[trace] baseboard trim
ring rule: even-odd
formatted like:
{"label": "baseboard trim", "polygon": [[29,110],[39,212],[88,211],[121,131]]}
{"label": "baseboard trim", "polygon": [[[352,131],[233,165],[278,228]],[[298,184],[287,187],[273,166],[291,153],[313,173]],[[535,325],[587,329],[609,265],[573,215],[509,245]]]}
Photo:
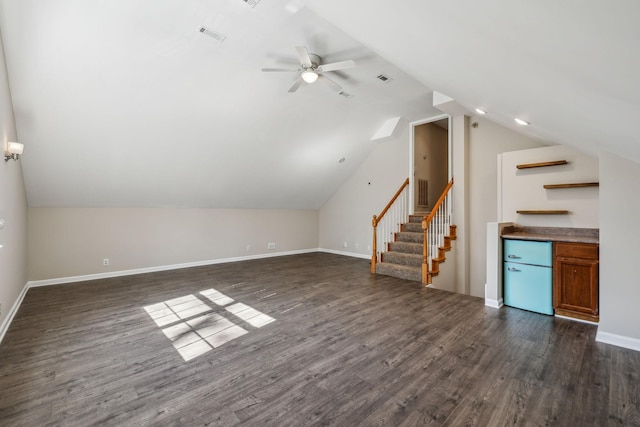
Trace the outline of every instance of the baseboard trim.
{"label": "baseboard trim", "polygon": [[324,253],[328,253],[337,255],[346,256],[364,259],[371,260],[371,255],[362,254],[350,252],[334,250],[332,249],[327,249],[321,248],[317,251]]}
{"label": "baseboard trim", "polygon": [[504,305],[503,300],[503,299],[496,300],[494,299],[490,299],[485,297],[485,306],[498,309]]}
{"label": "baseboard trim", "polygon": [[30,281],[26,283],[11,309],[0,326],[0,343],[1,343],[28,290],[31,288],[97,280],[100,279],[165,271],[186,268],[252,260],[285,256],[319,252],[329,253],[339,255],[367,259],[371,258],[366,255],[320,248],[312,248],[300,250],[260,254],[248,256],[226,258],[161,266],[117,271],[103,273],[73,276],[42,280]]}
{"label": "baseboard trim", "polygon": [[554,314],[554,317],[569,320],[587,324],[598,326],[598,323],[596,322],[591,321],[575,317],[571,317],[558,314]]}
{"label": "baseboard trim", "polygon": [[606,332],[598,331],[596,335],[596,341],[621,347],[637,351],[640,351],[640,339],[623,336]]}
{"label": "baseboard trim", "polygon": [[18,297],[15,301],[0,327],[0,343],[1,343],[9,327],[21,304],[29,288],[29,283],[26,283]]}
{"label": "baseboard trim", "polygon": [[168,265],[144,268],[116,271],[104,273],[92,274],[33,281],[28,282],[28,287],[37,287],[64,284],[110,278],[132,275],[149,273],[180,269],[235,262],[294,255],[317,252],[321,251],[318,247],[312,249],[296,250],[290,251],[260,254],[248,256],[224,258],[218,259]]}

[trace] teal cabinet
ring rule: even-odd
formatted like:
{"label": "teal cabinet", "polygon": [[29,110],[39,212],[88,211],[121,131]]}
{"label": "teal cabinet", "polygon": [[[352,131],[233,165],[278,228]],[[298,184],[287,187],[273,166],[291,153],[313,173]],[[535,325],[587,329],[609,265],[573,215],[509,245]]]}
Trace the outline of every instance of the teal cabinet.
{"label": "teal cabinet", "polygon": [[504,282],[504,304],[510,306],[553,316],[552,283],[553,278],[552,271],[552,242],[547,242],[516,240],[504,240],[504,264],[503,278]]}

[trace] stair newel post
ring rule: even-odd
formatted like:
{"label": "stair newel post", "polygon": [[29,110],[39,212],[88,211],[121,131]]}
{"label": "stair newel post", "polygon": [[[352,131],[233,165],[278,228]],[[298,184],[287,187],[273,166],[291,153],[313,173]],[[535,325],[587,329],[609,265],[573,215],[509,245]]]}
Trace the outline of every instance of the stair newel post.
{"label": "stair newel post", "polygon": [[372,223],[373,229],[372,253],[371,263],[370,268],[370,272],[375,274],[376,270],[377,254],[377,223],[378,223],[376,215],[373,215]]}
{"label": "stair newel post", "polygon": [[421,224],[423,231],[423,256],[421,276],[422,280],[422,284],[424,285],[428,284],[429,280],[428,255],[428,237],[427,232],[428,222],[424,218]]}

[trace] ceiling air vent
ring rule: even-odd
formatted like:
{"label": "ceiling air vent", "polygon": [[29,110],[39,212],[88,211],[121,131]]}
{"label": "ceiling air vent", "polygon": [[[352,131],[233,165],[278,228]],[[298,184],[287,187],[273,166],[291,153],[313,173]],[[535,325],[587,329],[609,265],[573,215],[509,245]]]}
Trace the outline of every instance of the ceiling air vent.
{"label": "ceiling air vent", "polygon": [[199,32],[206,35],[211,37],[219,41],[219,42],[223,42],[226,38],[226,36],[220,33],[210,30],[203,26],[199,27]]}
{"label": "ceiling air vent", "polygon": [[247,4],[249,6],[253,8],[254,7],[258,4],[260,0],[243,0],[243,2]]}
{"label": "ceiling air vent", "polygon": [[393,80],[389,77],[383,74],[381,74],[377,76],[378,77],[376,78],[385,83],[392,81]]}

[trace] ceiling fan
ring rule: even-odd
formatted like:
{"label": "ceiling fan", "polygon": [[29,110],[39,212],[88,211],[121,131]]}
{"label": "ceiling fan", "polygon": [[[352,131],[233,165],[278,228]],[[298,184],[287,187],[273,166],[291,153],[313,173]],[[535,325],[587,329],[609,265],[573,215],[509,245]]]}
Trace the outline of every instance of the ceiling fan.
{"label": "ceiling fan", "polygon": [[294,92],[304,83],[314,83],[317,79],[328,85],[331,89],[339,93],[342,93],[342,87],[326,76],[324,73],[334,71],[352,68],[356,65],[353,60],[349,60],[325,64],[321,64],[321,59],[318,55],[309,53],[306,47],[298,46],[296,48],[301,65],[297,68],[262,68],[262,72],[299,72],[300,76],[289,89],[290,93]]}

